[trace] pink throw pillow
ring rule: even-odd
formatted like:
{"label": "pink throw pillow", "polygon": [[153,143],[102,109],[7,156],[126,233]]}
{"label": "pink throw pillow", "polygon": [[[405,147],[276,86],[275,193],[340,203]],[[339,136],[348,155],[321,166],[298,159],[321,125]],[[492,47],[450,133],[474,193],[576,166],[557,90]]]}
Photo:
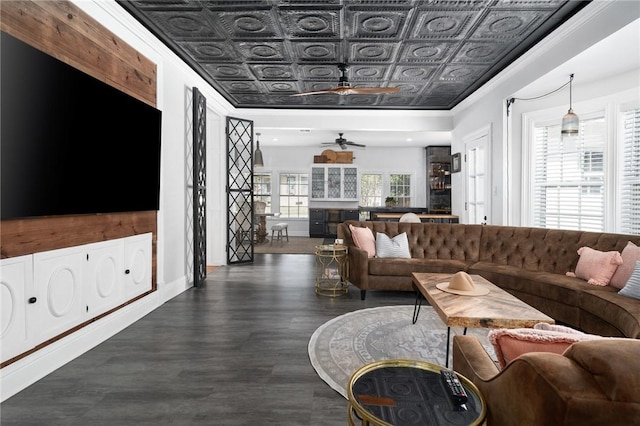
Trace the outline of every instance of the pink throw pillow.
{"label": "pink throw pillow", "polygon": [[611,278],[609,285],[619,289],[623,288],[629,279],[634,269],[636,262],[640,260],[640,247],[636,246],[633,242],[629,241],[623,250],[621,254],[623,262],[617,269],[613,276]]}
{"label": "pink throw pillow", "polygon": [[501,329],[491,330],[488,335],[489,340],[493,346],[496,355],[501,368],[503,368],[516,358],[523,354],[530,352],[548,352],[562,354],[572,344],[580,341],[605,339],[604,337],[583,333],[568,327],[553,325],[542,324],[537,324],[532,328],[508,329]]}
{"label": "pink throw pillow", "polygon": [[606,286],[617,269],[623,262],[622,258],[619,252],[615,251],[604,252],[592,249],[588,247],[581,247],[577,252],[580,256],[576,268],[575,273],[569,272],[566,273],[567,276],[577,277],[586,280],[590,284],[600,286]]}
{"label": "pink throw pillow", "polygon": [[368,257],[374,257],[376,253],[375,238],[370,228],[364,227],[354,227],[353,225],[349,225],[352,237],[356,246],[368,252]]}

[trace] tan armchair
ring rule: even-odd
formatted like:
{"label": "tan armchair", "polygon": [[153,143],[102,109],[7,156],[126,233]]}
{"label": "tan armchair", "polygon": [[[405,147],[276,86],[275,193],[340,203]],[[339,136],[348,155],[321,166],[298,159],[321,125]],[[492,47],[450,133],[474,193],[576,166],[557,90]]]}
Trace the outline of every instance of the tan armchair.
{"label": "tan armchair", "polygon": [[488,411],[488,425],[506,426],[511,425],[573,425],[638,424],[640,420],[640,369],[637,364],[640,359],[640,339],[612,339],[578,342],[569,347],[562,355],[542,352],[529,352],[515,359],[500,371],[476,337],[464,335],[456,335],[453,340],[453,369],[470,380],[479,388],[487,403]]}

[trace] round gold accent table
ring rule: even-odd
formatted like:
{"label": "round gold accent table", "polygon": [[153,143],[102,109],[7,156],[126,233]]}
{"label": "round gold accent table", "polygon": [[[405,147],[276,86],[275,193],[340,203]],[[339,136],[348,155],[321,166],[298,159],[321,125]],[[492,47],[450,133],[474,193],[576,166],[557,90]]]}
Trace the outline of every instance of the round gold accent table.
{"label": "round gold accent table", "polygon": [[348,250],[346,245],[332,245],[322,245],[316,246],[316,271],[315,290],[318,295],[333,297],[345,295],[349,293],[349,284],[347,280],[348,272],[348,265],[347,258]]}
{"label": "round gold accent table", "polygon": [[486,403],[476,386],[465,377],[458,374],[459,379],[466,391],[468,399],[464,409],[454,406],[450,401],[441,382],[440,373],[445,367],[423,361],[411,360],[394,359],[370,363],[362,367],[351,376],[348,386],[348,424],[352,426],[361,421],[362,425],[393,426],[410,425],[483,425],[486,415]]}

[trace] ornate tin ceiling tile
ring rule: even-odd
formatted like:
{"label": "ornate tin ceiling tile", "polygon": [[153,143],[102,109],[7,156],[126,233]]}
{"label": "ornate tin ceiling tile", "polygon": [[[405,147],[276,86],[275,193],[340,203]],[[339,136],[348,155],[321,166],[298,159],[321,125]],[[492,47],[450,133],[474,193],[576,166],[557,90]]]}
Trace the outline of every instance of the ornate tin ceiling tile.
{"label": "ornate tin ceiling tile", "polygon": [[401,65],[396,66],[393,74],[391,78],[394,80],[402,81],[405,80],[424,81],[430,79],[434,73],[437,68],[434,66],[430,66]]}
{"label": "ornate tin ceiling tile", "polygon": [[318,42],[314,41],[310,42],[304,41],[306,42],[292,42],[291,45],[295,56],[300,63],[309,62],[337,63],[340,59],[340,51],[339,44],[335,42]]}
{"label": "ornate tin ceiling tile", "polygon": [[213,78],[219,80],[253,80],[253,77],[247,68],[242,64],[204,64],[205,71]]}
{"label": "ornate tin ceiling tile", "polygon": [[214,10],[211,11],[214,16],[214,22],[222,26],[231,39],[243,39],[260,38],[264,39],[277,38],[282,38],[284,34],[280,31],[280,27],[271,10],[241,10],[237,11],[233,10],[222,11]]}
{"label": "ornate tin ceiling tile", "polygon": [[222,88],[230,93],[236,94],[243,93],[260,93],[261,91],[257,83],[252,81],[223,81],[219,83]]}
{"label": "ornate tin ceiling tile", "polygon": [[237,62],[238,60],[237,54],[229,43],[222,41],[178,41],[177,44],[187,52],[189,56],[197,61],[208,62]]}
{"label": "ornate tin ceiling tile", "polygon": [[520,39],[524,37],[533,30],[533,27],[536,22],[544,18],[549,13],[543,13],[536,11],[492,11],[480,22],[476,30],[470,36],[471,39]]}
{"label": "ornate tin ceiling tile", "polygon": [[237,50],[240,54],[240,59],[245,62],[272,61],[290,61],[290,59],[286,53],[284,45],[282,42],[272,41],[242,41],[235,44]]}
{"label": "ornate tin ceiling tile", "polygon": [[348,32],[347,36],[353,38],[380,39],[398,39],[403,35],[409,10],[405,9],[399,10],[382,10],[379,8],[370,8],[364,9],[363,8],[347,8],[346,13],[347,26]]}
{"label": "ornate tin ceiling tile", "polygon": [[255,76],[260,80],[296,80],[293,69],[291,65],[273,64],[254,64],[249,66]]}
{"label": "ornate tin ceiling tile", "polygon": [[365,65],[356,65],[350,66],[348,72],[348,76],[351,82],[362,81],[374,81],[378,82],[382,81],[386,79],[389,67],[385,65],[374,65],[369,64]]}
{"label": "ornate tin ceiling tile", "polygon": [[173,11],[154,11],[147,12],[148,16],[156,23],[161,30],[174,40],[182,40],[192,38],[207,38],[220,40],[225,37],[213,27],[207,17],[198,10],[181,11],[177,13]]}
{"label": "ornate tin ceiling tile", "polygon": [[400,43],[380,42],[352,42],[348,44],[349,58],[348,63],[365,62],[390,62],[394,60]]}
{"label": "ornate tin ceiling tile", "polygon": [[450,40],[463,38],[465,33],[474,21],[480,15],[480,11],[441,10],[429,10],[420,10],[409,35],[413,39],[443,39]]}
{"label": "ornate tin ceiling tile", "polygon": [[452,43],[443,41],[427,42],[405,42],[402,47],[398,60],[399,62],[424,63],[442,62],[446,60],[455,47],[456,45]]}
{"label": "ornate tin ceiling tile", "polygon": [[452,63],[462,63],[493,64],[508,53],[514,46],[514,43],[494,43],[472,42],[462,43],[456,55],[451,60]]}
{"label": "ornate tin ceiling tile", "polygon": [[340,39],[340,9],[326,10],[291,10],[282,8],[281,11],[281,16],[283,27],[287,35],[294,39],[301,38]]}

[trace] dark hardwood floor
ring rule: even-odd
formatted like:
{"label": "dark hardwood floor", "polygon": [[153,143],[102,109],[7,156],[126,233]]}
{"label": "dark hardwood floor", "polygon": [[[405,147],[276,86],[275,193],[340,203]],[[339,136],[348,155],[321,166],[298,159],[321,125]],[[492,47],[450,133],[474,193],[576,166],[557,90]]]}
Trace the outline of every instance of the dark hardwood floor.
{"label": "dark hardwood floor", "polygon": [[9,399],[0,405],[0,425],[11,425],[346,425],[347,401],[318,377],[308,358],[307,345],[312,333],[325,322],[343,313],[375,306],[414,304],[414,295],[409,292],[368,292],[365,302],[360,300],[359,290],[353,287],[349,295],[338,298],[319,297],[314,292],[314,255],[259,254],[253,264],[220,267],[209,273],[205,287],[186,291],[110,339]]}

